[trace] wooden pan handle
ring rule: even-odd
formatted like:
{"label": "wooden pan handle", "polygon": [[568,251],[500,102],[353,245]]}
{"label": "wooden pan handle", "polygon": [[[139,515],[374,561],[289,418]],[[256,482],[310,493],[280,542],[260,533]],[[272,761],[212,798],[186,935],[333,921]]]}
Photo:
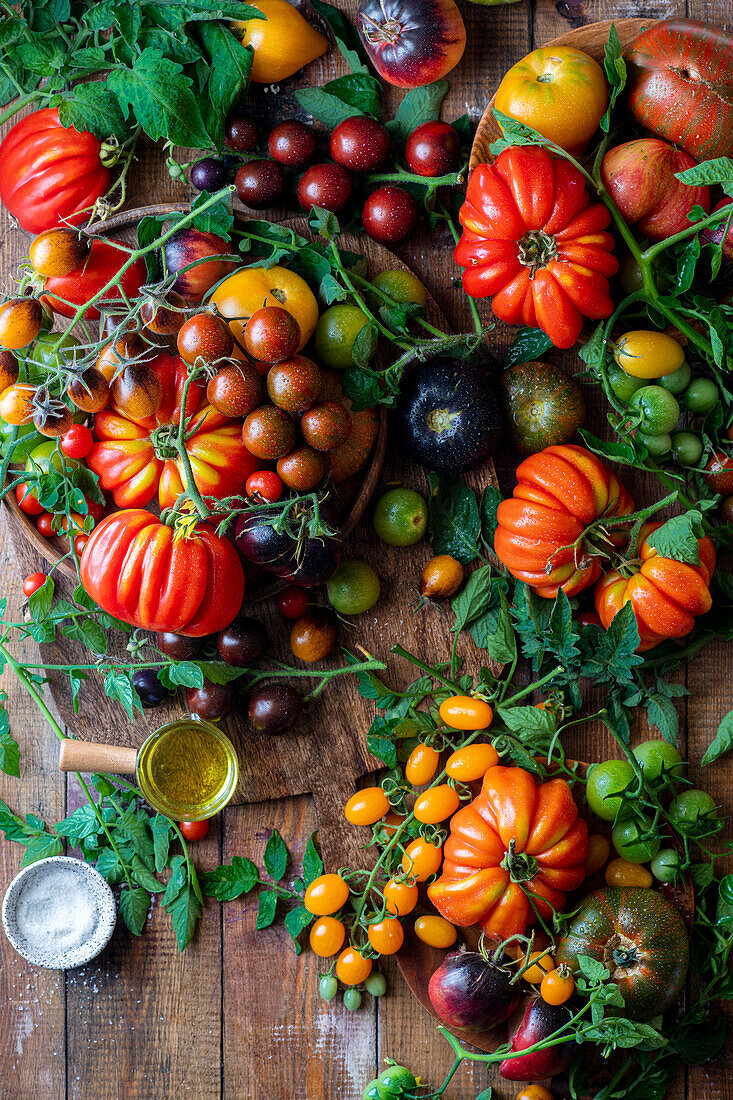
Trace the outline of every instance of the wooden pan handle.
{"label": "wooden pan handle", "polygon": [[60,746],[59,765],[61,771],[88,772],[108,772],[118,774],[135,774],[138,750],[133,747],[128,747],[94,743],[65,737]]}

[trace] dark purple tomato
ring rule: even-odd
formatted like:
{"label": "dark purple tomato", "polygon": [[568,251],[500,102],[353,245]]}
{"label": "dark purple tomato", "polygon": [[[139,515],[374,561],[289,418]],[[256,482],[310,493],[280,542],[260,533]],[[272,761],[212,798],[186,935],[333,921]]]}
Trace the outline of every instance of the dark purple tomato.
{"label": "dark purple tomato", "polygon": [[176,660],[183,661],[192,659],[200,653],[202,639],[190,637],[172,632],[159,632],[156,637],[156,643],[161,652]]}
{"label": "dark purple tomato", "polygon": [[353,172],[371,172],[380,169],[387,163],[390,152],[390,140],[386,129],[377,121],[369,116],[361,115],[347,119],[338,124],[330,137],[330,153],[336,163]]}
{"label": "dark purple tomato", "polygon": [[466,29],[459,10],[454,0],[362,0],[356,21],[357,29],[371,61],[384,80],[396,87],[415,88],[430,84],[444,77],[459,61],[464,51],[466,39]]}
{"label": "dark purple tomato", "polygon": [[257,127],[250,117],[251,112],[247,104],[239,104],[231,109],[227,117],[225,129],[226,143],[229,148],[240,153],[247,152],[253,148],[256,143],[258,134]]}
{"label": "dark purple tomato", "polygon": [[433,121],[422,124],[410,134],[406,147],[406,157],[409,168],[413,173],[426,177],[438,177],[457,170],[460,163],[460,141],[454,128],[445,122]]}
{"label": "dark purple tomato", "polygon": [[132,676],[132,684],[139,696],[143,707],[147,709],[152,709],[162,704],[170,694],[169,690],[160,682],[156,670],[151,668],[143,668],[135,671]]}
{"label": "dark purple tomato", "polygon": [[190,711],[202,718],[210,720],[225,716],[231,711],[234,699],[234,683],[216,684],[206,679],[202,688],[187,688],[187,702]]}
{"label": "dark purple tomato", "polygon": [[290,169],[297,169],[305,166],[314,156],[317,146],[316,135],[312,128],[303,122],[293,119],[288,119],[275,126],[270,133],[268,141],[268,148],[271,156],[280,164]]}
{"label": "dark purple tomato", "polygon": [[284,185],[284,176],[281,167],[276,161],[262,159],[251,161],[243,165],[238,171],[235,178],[235,186],[240,200],[246,205],[255,209],[261,209],[272,205],[280,198]]}
{"label": "dark purple tomato", "polygon": [[297,193],[299,203],[304,210],[309,210],[316,206],[337,213],[346,207],[353,195],[353,182],[348,170],[337,164],[321,163],[313,166],[306,171],[299,182]]}
{"label": "dark purple tomato", "polygon": [[226,185],[229,173],[223,161],[209,157],[196,162],[191,169],[190,182],[197,190],[202,191],[214,192],[221,189]]}
{"label": "dark purple tomato", "polygon": [[477,951],[461,950],[448,955],[430,978],[428,989],[430,1001],[437,1015],[451,1027],[469,1027],[479,1030],[490,1028],[502,1023],[509,1017],[519,1001],[521,992],[516,984],[511,984],[512,972]]}
{"label": "dark purple tomato", "polygon": [[[533,1081],[564,1072],[570,1064],[577,1049],[576,1043],[571,1040],[566,1043],[546,1047],[521,1057],[508,1058],[501,1062],[499,1068],[502,1078],[514,1081]],[[551,1005],[540,998],[533,998],[528,1004],[521,1022],[511,1037],[511,1051],[515,1052],[527,1049],[546,1039],[564,1026],[572,1016],[572,1010],[565,1004],[557,1006]]]}
{"label": "dark purple tomato", "polygon": [[248,718],[252,725],[261,732],[278,733],[291,728],[299,718],[303,707],[302,698],[296,690],[286,683],[278,682],[258,688],[251,695],[248,704]]}
{"label": "dark purple tomato", "polygon": [[411,194],[399,187],[387,186],[378,189],[367,198],[362,211],[362,218],[365,230],[372,239],[384,244],[396,244],[405,241],[415,232],[419,219],[419,211],[417,203]]}
{"label": "dark purple tomato", "polygon": [[222,659],[229,664],[240,667],[249,666],[258,660],[266,650],[268,643],[268,635],[262,623],[250,617],[239,616],[227,627],[217,635],[217,648]]}
{"label": "dark purple tomato", "polygon": [[211,259],[201,263],[208,257],[232,255],[232,246],[223,238],[211,232],[198,230],[189,227],[178,231],[168,240],[164,247],[166,274],[178,274],[171,289],[182,296],[187,302],[200,302],[211,287],[233,271],[237,265],[235,256],[231,260]]}

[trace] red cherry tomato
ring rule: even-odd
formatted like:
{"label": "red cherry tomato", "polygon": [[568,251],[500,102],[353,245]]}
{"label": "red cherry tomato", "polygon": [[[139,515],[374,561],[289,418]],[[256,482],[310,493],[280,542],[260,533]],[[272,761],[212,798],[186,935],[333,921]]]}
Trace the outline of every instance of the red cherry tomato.
{"label": "red cherry tomato", "polygon": [[43,585],[47,579],[45,573],[37,572],[27,575],[22,583],[22,591],[25,596],[29,597]]}
{"label": "red cherry tomato", "polygon": [[195,821],[183,821],[179,822],[179,827],[182,834],[187,841],[197,841],[203,839],[207,834],[209,830],[209,819]]}
{"label": "red cherry tomato", "polygon": [[79,534],[74,539],[74,548],[77,555],[80,557],[89,539],[89,535],[85,534]]}
{"label": "red cherry tomato", "polygon": [[97,524],[106,514],[106,506],[104,503],[100,503],[85,496],[88,513]]}
{"label": "red cherry tomato", "polygon": [[42,512],[39,516],[36,522],[37,529],[42,536],[46,538],[52,537],[56,533],[53,528],[53,522],[54,518],[52,514],[47,512]]}
{"label": "red cherry tomato", "polygon": [[275,502],[281,498],[283,490],[283,484],[280,478],[274,471],[266,470],[261,470],[250,475],[247,479],[245,487],[248,496],[257,495],[266,501]]}
{"label": "red cherry tomato", "polygon": [[82,424],[75,424],[62,435],[60,441],[60,449],[67,457],[75,459],[83,459],[89,454],[94,443],[94,438],[90,429]]}
{"label": "red cherry tomato", "polygon": [[21,511],[29,515],[40,515],[44,510],[42,505],[40,505],[37,499],[30,491],[26,483],[23,483],[16,486],[15,492],[16,500]]}
{"label": "red cherry tomato", "polygon": [[306,613],[310,605],[310,598],[306,589],[291,585],[278,594],[277,599],[278,608],[283,616],[287,619],[292,620],[296,620]]}

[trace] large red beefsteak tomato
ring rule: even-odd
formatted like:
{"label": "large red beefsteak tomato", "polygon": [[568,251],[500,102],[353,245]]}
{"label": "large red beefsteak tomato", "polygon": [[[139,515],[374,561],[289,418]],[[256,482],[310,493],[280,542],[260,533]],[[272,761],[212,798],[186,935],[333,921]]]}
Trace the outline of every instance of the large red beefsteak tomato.
{"label": "large red beefsteak tomato", "polygon": [[728,156],[733,153],[733,35],[718,27],[686,19],[670,19],[659,22],[642,33],[626,54],[628,107],[635,119],[649,131],[678,145],[699,160]]}
{"label": "large red beefsteak tomato", "polygon": [[[86,304],[102,290],[119,271],[128,258],[128,247],[123,242],[96,238],[92,242],[88,256],[80,266],[64,276],[50,277],[45,280],[43,300],[54,312],[66,317],[73,317],[78,307]],[[137,259],[122,275],[120,281],[121,290],[128,299],[136,298],[146,279],[146,267],[143,259]],[[120,301],[121,296],[120,287],[114,286],[103,297],[102,302]],[[86,320],[96,320],[101,316],[97,305],[87,307],[84,315]]]}
{"label": "large red beefsteak tomato", "polygon": [[612,251],[614,239],[606,230],[611,217],[604,204],[591,202],[582,174],[566,160],[553,158],[540,146],[521,146],[504,149],[493,165],[480,164],[472,173],[459,217],[465,229],[455,251],[456,262],[464,268],[462,279],[466,293],[475,298],[491,296],[493,313],[504,322],[541,328],[558,348],[570,348],[580,336],[584,318],[603,319],[614,311],[607,279],[619,269]]}
{"label": "large red beefsteak tomato", "polygon": [[24,117],[13,126],[0,145],[0,202],[16,219],[22,228],[35,234],[62,224],[77,224],[86,220],[96,200],[109,190],[111,171],[100,162],[100,140],[87,131],[80,131],[62,126],[57,108],[44,108]]}
{"label": "large red beefsteak tomato", "polygon": [[84,590],[108,613],[133,626],[155,631],[171,631],[189,636],[202,636],[221,630],[231,622],[240,609],[245,587],[241,562],[231,542],[217,536],[211,527],[201,523],[183,537],[177,538],[173,529],[145,509],[116,511],[100,523],[91,534],[80,558],[80,575]]}
{"label": "large red beefsteak tomato", "polygon": [[[94,426],[95,443],[85,461],[99,477],[101,488],[111,492],[119,508],[141,507],[149,503],[156,494],[161,508],[170,507],[184,489],[185,475],[181,459],[169,440],[179,421],[188,369],[182,358],[160,353],[148,363],[161,381],[163,392],[161,405],[154,416],[136,419],[114,406],[97,414]],[[241,493],[248,476],[262,464],[247,451],[241,438],[241,421],[227,418],[206,403],[205,390],[194,382],[189,386],[186,403],[186,415],[190,417],[185,446],[189,456],[196,485],[203,495],[220,498]]]}

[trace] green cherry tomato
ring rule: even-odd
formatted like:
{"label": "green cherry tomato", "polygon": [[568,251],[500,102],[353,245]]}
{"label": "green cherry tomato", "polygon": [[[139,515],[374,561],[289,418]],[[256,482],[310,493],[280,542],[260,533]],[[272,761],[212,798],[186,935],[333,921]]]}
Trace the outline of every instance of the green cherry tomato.
{"label": "green cherry tomato", "polygon": [[[354,343],[369,322],[365,314],[356,306],[346,303],[341,303],[330,307],[320,317],[315,330],[315,348],[318,358],[328,367],[339,370],[343,370],[356,365],[353,356]],[[376,349],[377,339],[372,335],[366,345],[364,359],[371,359]],[[362,335],[360,343],[366,339]]]}
{"label": "green cherry tomato", "polygon": [[636,439],[646,447],[651,457],[659,457],[663,455],[668,454],[672,446],[672,438],[670,434],[666,433],[658,435],[652,435],[637,430]]}
{"label": "green cherry tomato", "polygon": [[665,389],[658,385],[645,385],[634,393],[629,402],[630,408],[638,412],[641,418],[640,429],[645,433],[653,435],[660,435],[671,431],[678,421],[680,414],[680,407],[675,397]]}
{"label": "green cherry tomato", "polygon": [[627,405],[633,394],[644,385],[644,379],[631,376],[614,362],[608,366],[608,378],[610,386],[616,396]]}
{"label": "green cherry tomato", "polygon": [[701,438],[693,432],[683,431],[674,433],[671,437],[671,449],[678,462],[684,467],[693,467],[698,465],[703,452],[703,446]]}
{"label": "green cherry tomato", "polygon": [[618,855],[628,862],[641,864],[646,863],[656,856],[660,848],[661,840],[655,837],[642,839],[649,832],[650,822],[646,819],[642,820],[633,818],[620,821],[614,826],[612,833],[612,841]]}
{"label": "green cherry tomato", "polygon": [[658,739],[653,739],[641,743],[633,749],[633,755],[638,762],[645,780],[653,784],[664,775],[670,775],[679,776],[682,771],[682,759],[676,747],[664,740]]}
{"label": "green cherry tomato", "polygon": [[726,874],[720,882],[719,891],[720,899],[728,905],[733,906],[733,874]]}
{"label": "green cherry tomato", "polygon": [[380,1073],[378,1079],[383,1090],[387,1097],[401,1097],[404,1093],[413,1091],[418,1085],[417,1079],[411,1071],[402,1065],[395,1064],[389,1066]]}
{"label": "green cherry tomato", "polygon": [[67,367],[74,364],[77,349],[82,342],[67,331],[62,333],[52,332],[41,335],[33,343],[23,354],[23,360],[27,374],[27,381],[40,381],[44,379],[47,371]]}
{"label": "green cherry tomato", "polygon": [[710,379],[700,377],[692,380],[683,395],[682,400],[687,409],[695,415],[703,415],[709,412],[718,401],[720,396],[718,388]]}
{"label": "green cherry tomato", "polygon": [[319,991],[321,998],[327,1002],[332,1001],[338,992],[338,980],[332,975],[323,975],[319,982]]}
{"label": "green cherry tomato", "polygon": [[674,848],[666,848],[660,850],[651,863],[651,869],[652,873],[660,882],[667,883],[674,881],[679,871],[680,861],[679,853]]}
{"label": "green cherry tomato", "polygon": [[699,835],[709,832],[711,827],[717,819],[717,803],[707,792],[693,788],[681,792],[673,800],[669,807],[668,812],[671,821],[679,831],[688,835]]}
{"label": "green cherry tomato", "polygon": [[[635,778],[633,767],[627,760],[608,760],[592,766],[587,775],[586,797],[591,811],[603,821],[613,821],[622,805],[622,795]],[[627,811],[631,812],[630,804]]]}
{"label": "green cherry tomato", "polygon": [[[16,438],[12,452],[12,461],[16,463],[24,462],[30,452],[44,440],[43,436],[35,430],[35,426],[31,424],[18,426]],[[4,457],[10,444],[10,440],[14,429],[13,425],[0,421],[0,454]]]}
{"label": "green cherry tomato", "polygon": [[362,1094],[362,1100],[387,1100],[387,1094],[382,1090],[380,1082],[376,1079],[374,1079],[368,1083]]}
{"label": "green cherry tomato", "polygon": [[343,998],[344,1007],[349,1011],[355,1011],[360,1008],[362,1001],[362,994],[356,988],[349,988],[344,991]]}
{"label": "green cherry tomato", "polygon": [[658,384],[671,393],[676,395],[682,393],[689,384],[691,376],[691,369],[689,363],[685,362],[677,370],[659,379]]}
{"label": "green cherry tomato", "polygon": [[391,298],[397,304],[414,304],[426,308],[426,289],[422,282],[410,271],[392,270],[387,270],[376,275],[372,280],[372,284]]}
{"label": "green cherry tomato", "polygon": [[32,472],[39,468],[46,473],[51,467],[59,472],[64,468],[71,471],[84,465],[79,461],[61,454],[57,446],[57,440],[53,439],[41,443],[28,452],[25,464],[25,468],[28,472]]}
{"label": "green cherry tomato", "polygon": [[359,614],[368,611],[378,601],[380,593],[380,584],[377,574],[366,562],[349,559],[343,559],[333,577],[327,583],[328,600],[336,611],[345,615]]}
{"label": "green cherry tomato", "polygon": [[413,545],[422,539],[427,528],[428,512],[427,505],[424,498],[414,490],[405,488],[395,488],[382,495],[376,503],[373,520],[374,529],[380,539],[390,545],[403,547]]}
{"label": "green cherry tomato", "polygon": [[382,996],[386,993],[387,983],[383,974],[379,972],[372,972],[366,979],[364,984],[367,991],[374,997],[378,998]]}

